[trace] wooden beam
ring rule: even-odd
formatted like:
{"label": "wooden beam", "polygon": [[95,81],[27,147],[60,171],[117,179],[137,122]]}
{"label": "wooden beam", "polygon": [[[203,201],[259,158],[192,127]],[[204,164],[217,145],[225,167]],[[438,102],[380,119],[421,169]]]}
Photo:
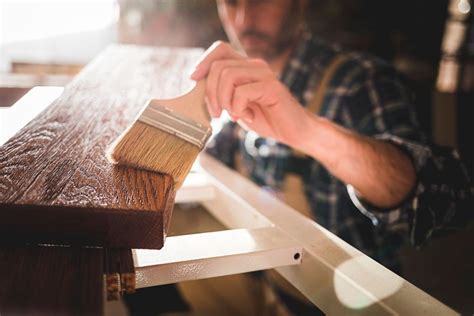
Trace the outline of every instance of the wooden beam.
{"label": "wooden beam", "polygon": [[182,93],[193,84],[184,74],[203,52],[199,49],[158,49],[117,45],[109,48],[91,63],[65,88],[63,93],[46,109],[0,148],[0,231],[14,239],[37,242],[132,248],[161,248],[169,225],[175,194],[171,177],[161,174],[114,166],[106,159],[106,149],[134,119],[149,98],[170,98]]}

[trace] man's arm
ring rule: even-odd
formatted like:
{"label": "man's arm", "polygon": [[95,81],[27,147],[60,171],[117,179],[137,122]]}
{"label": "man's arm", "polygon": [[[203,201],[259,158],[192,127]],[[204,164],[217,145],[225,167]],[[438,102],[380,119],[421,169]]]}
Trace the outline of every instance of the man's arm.
{"label": "man's arm", "polygon": [[396,206],[406,198],[414,188],[416,177],[414,166],[409,156],[395,146],[388,142],[361,135],[337,125],[330,121],[307,112],[305,118],[308,122],[302,125],[307,127],[301,130],[301,136],[296,143],[290,145],[308,154],[321,163],[335,176],[345,183],[353,186],[364,200],[377,207],[384,208],[390,208]]}
{"label": "man's arm", "polygon": [[224,43],[219,43],[209,50],[192,75],[195,81],[208,76],[207,96],[211,115],[218,117],[224,108],[242,125],[254,130],[263,137],[270,137],[307,153],[320,161],[335,175],[344,182],[353,185],[360,194],[354,195],[351,186],[348,191],[356,206],[377,225],[382,225],[389,229],[406,233],[413,245],[420,246],[432,236],[459,230],[474,218],[474,187],[464,166],[455,152],[446,148],[426,144],[410,107],[409,96],[393,75],[382,71],[361,72],[367,77],[357,77],[357,84],[345,89],[347,98],[338,98],[337,102],[346,102],[338,108],[347,112],[342,114],[344,126],[348,126],[350,130],[306,111],[272,73],[263,61],[245,59]]}
{"label": "man's arm", "polygon": [[216,117],[220,115],[222,110],[227,110],[234,120],[264,137],[270,137],[308,154],[326,166],[330,172],[343,182],[353,185],[368,202],[379,207],[391,207],[401,202],[413,188],[415,181],[415,172],[410,158],[398,148],[388,143],[359,135],[306,111],[293,97],[286,87],[282,84],[264,61],[245,58],[239,55],[227,43],[219,43],[211,47],[192,75],[193,79],[198,80],[207,76],[207,95],[209,102],[208,107],[212,116]]}

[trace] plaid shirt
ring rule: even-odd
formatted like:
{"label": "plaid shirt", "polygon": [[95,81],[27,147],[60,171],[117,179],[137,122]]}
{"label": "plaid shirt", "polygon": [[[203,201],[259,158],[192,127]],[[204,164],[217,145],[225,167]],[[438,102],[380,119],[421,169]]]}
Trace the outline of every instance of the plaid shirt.
{"label": "plaid shirt", "polygon": [[[352,52],[338,68],[329,82],[319,114],[342,126],[362,134],[391,142],[410,155],[416,167],[418,182],[410,197],[394,209],[388,210],[377,209],[358,199],[351,188],[333,176],[317,161],[311,158],[301,159],[294,157],[290,148],[271,139],[260,138],[253,132],[247,132],[234,123],[228,122],[211,142],[207,151],[230,167],[236,167],[236,154],[242,160],[252,179],[258,184],[271,190],[281,190],[287,172],[296,172],[302,176],[305,193],[316,221],[344,240],[394,271],[400,271],[396,252],[406,240],[419,247],[432,235],[458,229],[472,217],[472,210],[474,190],[467,173],[454,151],[428,144],[426,137],[420,130],[412,105],[411,96],[401,83],[393,69],[380,60],[363,54]],[[280,79],[304,107],[309,103],[326,67],[342,51],[338,47],[329,45],[307,32],[293,52]]]}

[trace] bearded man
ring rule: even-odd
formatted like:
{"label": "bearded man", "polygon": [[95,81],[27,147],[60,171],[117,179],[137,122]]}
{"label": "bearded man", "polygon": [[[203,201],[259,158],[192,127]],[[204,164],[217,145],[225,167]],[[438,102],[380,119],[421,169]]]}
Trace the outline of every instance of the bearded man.
{"label": "bearded man", "polygon": [[[419,247],[431,236],[461,227],[472,218],[473,188],[466,171],[453,151],[429,144],[417,121],[410,94],[390,66],[382,61],[362,53],[345,51],[314,36],[304,24],[309,2],[305,0],[217,0],[218,12],[230,43],[217,42],[209,48],[190,77],[195,80],[206,79],[206,93],[209,113],[217,118],[226,110],[232,118],[212,140],[207,151],[230,167],[238,169],[264,188],[283,198],[291,205],[360,250],[395,272],[401,273],[397,251],[406,240]],[[288,309],[265,307],[265,314],[317,315],[321,312],[266,273],[260,275],[270,282]],[[246,292],[251,293],[254,301],[261,301],[255,280],[241,281]],[[199,287],[198,296],[215,295],[216,289],[207,292],[204,285]],[[256,314],[262,313],[261,303],[246,301],[246,305],[258,306]],[[233,293],[236,300],[246,296]]]}
{"label": "bearded man", "polygon": [[463,225],[472,215],[472,205],[474,190],[467,173],[453,151],[429,144],[418,123],[410,94],[390,66],[379,59],[361,53],[345,51],[318,38],[309,32],[304,24],[308,3],[304,0],[217,0],[218,12],[231,44],[219,41],[209,48],[190,77],[195,80],[207,78],[207,97],[209,113],[218,118],[225,109],[233,121],[226,125],[209,146],[208,151],[229,166],[243,170],[258,184],[280,195],[288,188],[288,177],[295,174],[300,178],[310,215],[321,225],[395,272],[400,272],[397,251],[406,238],[417,247],[431,236]]}

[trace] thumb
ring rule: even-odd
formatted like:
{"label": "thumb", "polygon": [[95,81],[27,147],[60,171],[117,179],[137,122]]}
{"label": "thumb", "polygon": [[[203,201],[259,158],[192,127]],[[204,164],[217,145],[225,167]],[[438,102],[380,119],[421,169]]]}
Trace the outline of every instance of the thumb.
{"label": "thumb", "polygon": [[241,116],[241,118],[244,122],[248,123],[252,123],[254,119],[255,116],[254,111],[248,108],[244,110]]}

